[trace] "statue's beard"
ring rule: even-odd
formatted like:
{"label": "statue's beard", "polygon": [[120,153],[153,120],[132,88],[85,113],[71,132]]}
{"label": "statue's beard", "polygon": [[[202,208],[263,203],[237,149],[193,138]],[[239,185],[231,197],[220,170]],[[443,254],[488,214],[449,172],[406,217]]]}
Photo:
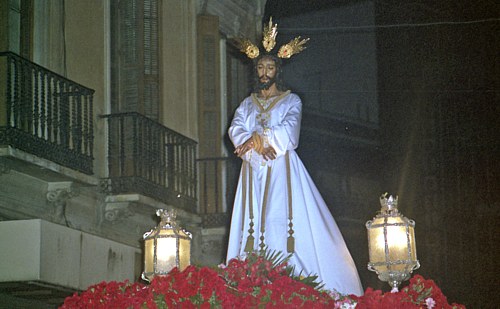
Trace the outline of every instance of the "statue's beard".
{"label": "statue's beard", "polygon": [[259,90],[268,90],[276,81],[276,77],[270,78],[272,77],[265,76],[267,77],[267,81],[263,82],[261,81],[262,79],[262,77],[259,78]]}

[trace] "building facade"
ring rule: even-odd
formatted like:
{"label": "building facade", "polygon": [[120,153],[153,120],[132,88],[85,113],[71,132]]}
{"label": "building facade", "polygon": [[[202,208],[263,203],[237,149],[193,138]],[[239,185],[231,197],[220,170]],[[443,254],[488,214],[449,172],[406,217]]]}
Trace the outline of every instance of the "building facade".
{"label": "building facade", "polygon": [[226,202],[228,177],[227,167],[230,163],[223,138],[231,100],[241,99],[247,92],[248,68],[234,51],[233,38],[239,37],[257,38],[260,32],[264,1],[134,0],[130,1],[2,0],[0,4],[0,85],[0,252],[0,297],[5,304],[43,308],[58,305],[68,294],[104,280],[138,280],[143,267],[142,235],[158,224],[156,209],[176,209],[178,223],[193,234],[192,262],[201,265],[216,265],[224,260],[228,218]]}

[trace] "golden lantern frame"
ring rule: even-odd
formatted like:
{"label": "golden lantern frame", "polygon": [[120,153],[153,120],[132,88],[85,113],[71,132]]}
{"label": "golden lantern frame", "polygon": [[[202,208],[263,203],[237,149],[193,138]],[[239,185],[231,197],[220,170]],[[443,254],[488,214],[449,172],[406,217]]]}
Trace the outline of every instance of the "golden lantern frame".
{"label": "golden lantern frame", "polygon": [[414,232],[415,222],[403,216],[397,209],[397,198],[390,196],[387,199],[387,193],[380,197],[381,211],[371,220],[366,223],[368,238],[369,254],[370,260],[368,264],[368,269],[377,273],[379,279],[389,283],[393,292],[397,291],[400,284],[404,281],[409,279],[412,272],[420,267],[420,263],[417,259],[416,250],[416,242]]}
{"label": "golden lantern frame", "polygon": [[180,228],[175,221],[177,214],[175,210],[170,211],[162,209],[158,209],[155,214],[162,218],[158,226],[143,235],[144,245],[144,270],[142,274],[142,279],[150,282],[154,276],[167,274],[175,267],[182,271],[190,265],[191,253],[191,246],[192,234],[184,229]]}

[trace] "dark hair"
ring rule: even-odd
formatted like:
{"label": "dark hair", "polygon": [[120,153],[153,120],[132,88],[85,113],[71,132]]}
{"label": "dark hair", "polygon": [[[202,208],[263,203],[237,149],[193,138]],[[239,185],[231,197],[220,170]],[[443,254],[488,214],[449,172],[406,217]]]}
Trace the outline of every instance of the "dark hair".
{"label": "dark hair", "polygon": [[284,91],[288,90],[288,88],[284,83],[282,77],[282,62],[280,58],[275,55],[271,54],[262,54],[255,58],[254,61],[254,84],[253,91],[254,93],[258,93],[260,89],[259,85],[260,85],[259,77],[257,71],[258,62],[262,59],[265,58],[269,58],[274,61],[276,68],[276,73],[275,80],[276,86],[279,91]]}

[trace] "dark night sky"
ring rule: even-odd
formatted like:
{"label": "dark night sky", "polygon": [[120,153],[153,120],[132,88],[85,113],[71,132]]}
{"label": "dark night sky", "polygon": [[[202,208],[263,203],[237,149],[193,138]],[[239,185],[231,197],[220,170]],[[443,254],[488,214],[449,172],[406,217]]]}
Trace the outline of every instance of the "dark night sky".
{"label": "dark night sky", "polygon": [[[268,22],[270,15],[279,26],[305,30],[326,27],[317,20],[311,20],[295,25],[294,16],[300,21],[300,15],[340,7],[336,11],[347,12],[339,23],[346,28],[364,26],[357,11],[341,10],[349,5],[370,3],[374,5],[373,24],[367,31],[375,32],[376,48],[366,51],[376,56],[376,97],[379,105],[380,129],[385,173],[380,172],[380,179],[391,179],[384,186],[390,193],[399,195],[404,202],[403,213],[417,222],[417,234],[422,266],[418,273],[436,280],[450,300],[461,302],[471,307],[492,308],[498,303],[498,287],[487,283],[497,279],[491,269],[498,269],[498,208],[500,204],[500,52],[500,3],[488,0],[394,1],[267,0],[263,22]],[[313,156],[325,147],[325,142],[309,143],[311,156],[303,150],[308,141],[301,137],[301,157],[314,176],[315,163],[322,162]],[[331,35],[333,55],[345,55],[345,41],[353,38],[348,31],[339,30],[331,33],[312,32],[317,35]],[[323,156],[337,169],[344,167],[345,173],[349,174],[348,164],[354,155],[346,155],[345,163],[338,158],[344,150],[338,150],[339,154],[324,152]],[[311,38],[307,53],[297,57],[312,62],[317,61],[315,41]],[[307,86],[309,70],[314,64],[306,67],[301,83],[291,89],[295,91]],[[318,181],[318,185],[326,200],[335,189]],[[360,273],[369,282],[375,282],[374,273]],[[361,174],[366,175],[366,170],[361,164],[352,164]],[[338,80],[332,79],[327,90],[335,90]],[[347,57],[344,62],[361,61],[362,57]],[[373,163],[373,157],[360,157],[359,161]],[[339,60],[336,68],[349,67]],[[306,112],[312,108],[305,99]],[[285,31],[280,31],[283,36],[293,36]],[[330,125],[326,130],[332,131],[336,128]],[[317,118],[309,123],[318,124]],[[370,213],[362,208],[359,212]],[[323,75],[319,81],[326,81]]]}
{"label": "dark night sky", "polygon": [[270,15],[278,23],[280,17],[289,17],[295,15],[306,13],[319,10],[326,9],[341,5],[348,2],[353,3],[357,1],[352,1],[314,0],[268,0],[266,3],[265,10],[264,21],[268,20]]}

